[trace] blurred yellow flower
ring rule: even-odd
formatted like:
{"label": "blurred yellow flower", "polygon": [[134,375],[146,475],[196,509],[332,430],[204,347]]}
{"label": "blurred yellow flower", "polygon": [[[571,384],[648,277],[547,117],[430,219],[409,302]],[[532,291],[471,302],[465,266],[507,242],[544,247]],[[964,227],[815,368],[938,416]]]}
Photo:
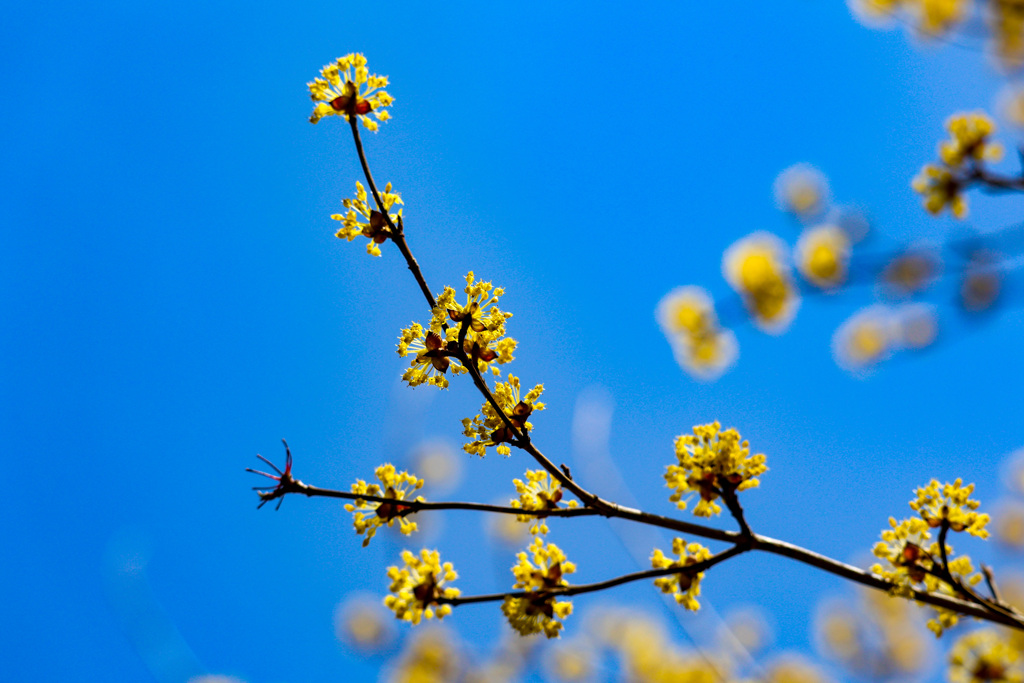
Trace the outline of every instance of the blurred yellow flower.
{"label": "blurred yellow flower", "polygon": [[735,336],[731,331],[720,328],[711,298],[703,288],[691,286],[673,289],[659,302],[656,313],[659,324],[670,343],[681,367],[697,379],[710,380],[717,378],[734,363],[738,352]]}
{"label": "blurred yellow flower", "polygon": [[1021,655],[1020,651],[993,629],[980,629],[962,636],[954,643],[949,656],[949,680],[953,683],[1020,683],[1024,678],[1020,663]]}
{"label": "blurred yellow flower", "polygon": [[945,124],[952,138],[941,143],[939,149],[941,160],[950,168],[958,168],[966,162],[973,164],[1001,160],[1004,148],[999,143],[990,141],[990,137],[996,130],[995,123],[983,112],[972,113],[961,113],[951,116]]}
{"label": "blurred yellow flower", "polygon": [[987,18],[991,33],[991,37],[995,52],[1004,66],[1011,69],[1020,67],[1024,60],[1024,5],[1018,0],[990,0],[986,4]]}
{"label": "blurred yellow flower", "polygon": [[371,112],[378,121],[387,121],[391,115],[384,109],[393,103],[393,99],[383,88],[389,84],[386,76],[370,75],[366,67],[366,59],[362,54],[354,53],[339,58],[321,69],[321,76],[308,84],[312,100],[317,103],[309,121],[314,124],[324,117],[338,115],[349,121],[352,116],[357,116],[368,130],[374,131],[378,130],[378,122],[368,117]]}
{"label": "blurred yellow flower", "polygon": [[727,249],[723,257],[723,274],[731,287],[741,295],[756,325],[765,332],[776,334],[783,332],[792,320],[799,305],[799,293],[791,279],[786,246],[778,237],[766,232],[756,232],[736,242]]}
{"label": "blurred yellow flower", "polygon": [[814,218],[824,210],[830,199],[828,180],[822,172],[810,164],[800,163],[783,170],[774,180],[774,192],[777,204],[783,210],[794,214],[803,219]]}
{"label": "blurred yellow flower", "polygon": [[823,289],[834,289],[845,283],[851,251],[850,240],[846,232],[837,226],[825,224],[804,231],[795,246],[795,258],[798,271],[811,283]]}
{"label": "blurred yellow flower", "polygon": [[933,164],[926,164],[918,175],[912,180],[911,185],[913,190],[924,197],[923,204],[927,211],[933,215],[939,215],[943,209],[948,207],[953,215],[959,219],[965,218],[968,210],[966,200],[962,193],[963,182],[947,168]]}
{"label": "blurred yellow flower", "polygon": [[849,318],[836,330],[832,340],[832,350],[833,356],[839,366],[851,372],[860,373],[870,368],[890,355],[899,331],[894,325],[891,314],[886,307],[876,305],[861,310]]}

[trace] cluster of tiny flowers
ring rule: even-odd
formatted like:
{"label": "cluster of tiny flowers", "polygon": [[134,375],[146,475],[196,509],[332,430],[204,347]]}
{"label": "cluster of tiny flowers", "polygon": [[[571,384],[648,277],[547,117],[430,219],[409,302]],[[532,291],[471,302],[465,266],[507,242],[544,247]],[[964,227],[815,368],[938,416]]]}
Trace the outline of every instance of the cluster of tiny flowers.
{"label": "cluster of tiny flowers", "polygon": [[803,277],[813,285],[826,290],[834,290],[845,282],[852,248],[851,241],[846,231],[837,226],[826,224],[807,229],[803,232],[795,247],[795,257],[797,268]]}
{"label": "cluster of tiny flowers", "polygon": [[953,531],[960,532],[965,531],[980,538],[988,538],[989,532],[985,527],[990,519],[990,515],[976,512],[981,502],[968,498],[974,489],[974,484],[962,486],[962,480],[958,478],[952,483],[941,484],[934,479],[925,487],[916,489],[917,498],[909,503],[911,508],[919,513],[924,521],[933,528],[946,524]]}
{"label": "cluster of tiny flowers", "polygon": [[999,160],[1004,152],[1001,145],[988,139],[995,131],[995,124],[982,112],[953,115],[946,124],[952,138],[940,144],[939,153],[942,164],[926,164],[911,183],[913,189],[924,197],[924,206],[929,213],[937,216],[947,206],[954,216],[963,219],[967,213],[967,204],[962,192],[969,180],[963,173],[969,173],[986,162]]}
{"label": "cluster of tiny flowers", "polygon": [[732,332],[719,326],[712,299],[704,289],[696,286],[687,286],[674,289],[660,301],[656,314],[659,324],[670,343],[681,366],[696,378],[707,380],[715,379],[733,364],[737,356],[737,342]]}
{"label": "cluster of tiny flowers", "polygon": [[[379,245],[392,236],[387,221],[382,213],[371,207],[368,203],[367,191],[360,182],[356,180],[356,199],[346,198],[341,201],[347,210],[346,214],[333,214],[330,219],[342,222],[342,227],[336,233],[336,237],[351,241],[359,235],[367,237],[370,241],[367,245],[367,252],[374,256],[381,256]],[[388,183],[380,197],[392,225],[400,219],[402,212],[400,208],[397,214],[389,213],[394,204],[403,204],[400,195],[392,191],[391,183]]]}
{"label": "cluster of tiny flowers", "polygon": [[827,178],[820,170],[809,164],[801,163],[790,167],[781,172],[774,181],[774,194],[779,208],[804,220],[813,219],[821,214],[829,204],[830,194]]}
{"label": "cluster of tiny flowers", "polygon": [[[671,593],[678,604],[691,611],[696,611],[701,607],[697,598],[700,594],[700,583],[705,573],[682,571],[671,575],[656,579],[654,583],[664,593]],[[677,537],[673,539],[673,553],[677,559],[670,559],[659,549],[654,550],[651,558],[652,568],[687,567],[705,560],[711,557],[711,551],[697,543],[686,544],[684,539]]]}
{"label": "cluster of tiny flowers", "polygon": [[[526,481],[515,478],[514,482],[519,498],[511,501],[511,507],[528,511],[549,511],[558,509],[564,493],[560,483],[556,480],[545,470],[526,470]],[[517,515],[517,521],[531,524],[529,529],[531,534],[547,534],[549,529],[543,517],[532,515]],[[567,503],[568,510],[578,507],[578,501],[572,500]]]}
{"label": "cluster of tiny flowers", "polygon": [[[386,525],[391,527],[397,519],[402,534],[409,535],[417,530],[417,524],[406,517],[409,505],[403,505],[396,501],[408,501],[412,492],[421,488],[425,482],[407,471],[397,472],[395,467],[389,463],[376,467],[375,474],[380,484],[368,484],[362,480],[358,480],[350,487],[353,494],[373,496],[394,499],[394,503],[356,499],[354,503],[345,505],[346,511],[354,513],[354,524],[357,534],[364,534],[363,547],[367,546],[379,527]],[[415,502],[424,502],[424,497],[416,497]]]}
{"label": "cluster of tiny flowers", "polygon": [[681,509],[687,508],[687,500],[683,497],[693,493],[699,494],[699,501],[694,510],[694,515],[708,517],[721,512],[721,507],[715,502],[725,489],[744,490],[760,485],[757,476],[767,471],[764,454],[750,455],[749,442],[743,441],[735,429],[722,430],[718,421],[710,424],[695,426],[692,435],[680,435],[675,442],[675,449],[678,465],[669,465],[664,476],[668,487],[675,491],[669,498]]}
{"label": "cluster of tiny flowers", "polygon": [[397,618],[417,624],[424,618],[442,618],[451,612],[451,605],[446,604],[435,607],[439,599],[450,599],[460,596],[460,591],[456,588],[444,586],[445,582],[452,582],[458,577],[450,561],[441,565],[438,551],[423,549],[418,556],[407,550],[402,552],[403,567],[391,566],[386,573],[391,582],[389,590],[392,594],[385,597],[384,604],[395,613]]}
{"label": "cluster of tiny flowers", "polygon": [[534,426],[528,420],[533,411],[545,409],[545,404],[537,401],[545,388],[540,383],[521,398],[519,378],[509,373],[507,382],[496,382],[493,394],[496,402],[504,414],[504,419],[494,408],[488,400],[483,403],[480,413],[472,418],[463,418],[464,435],[473,440],[462,447],[466,452],[484,457],[487,447],[495,447],[499,454],[508,456],[511,452],[509,445],[516,437],[516,432],[509,427],[509,423],[521,434],[525,435]]}
{"label": "cluster of tiny flowers", "polygon": [[[454,374],[464,374],[470,370],[462,364],[461,355],[467,357],[481,374],[489,370],[495,377],[501,373],[497,366],[511,362],[517,343],[515,339],[506,336],[505,321],[513,315],[502,310],[496,305],[504,292],[503,288],[494,288],[490,282],[476,281],[473,271],[466,275],[466,304],[457,303],[455,290],[448,287],[438,296],[428,328],[416,323],[401,331],[397,351],[402,358],[414,354],[410,365],[401,378],[411,386],[428,383],[445,389],[449,384],[446,374],[450,368]],[[460,352],[458,339],[463,333],[465,338]]]}
{"label": "cluster of tiny flowers", "polygon": [[[885,565],[878,563],[872,566],[871,571],[892,583],[894,595],[910,597],[915,589],[953,596],[959,595],[954,587],[934,574],[938,567],[941,550],[938,543],[931,541],[930,523],[921,518],[913,517],[898,522],[894,517],[889,520],[890,529],[884,530],[881,535],[882,539],[873,549],[873,554],[887,563]],[[948,572],[956,582],[972,586],[977,584],[982,578],[980,574],[975,573],[970,558],[965,555],[952,559],[953,549],[947,543]],[[937,636],[958,623],[959,614],[935,606],[935,616],[928,621],[928,626]]]}
{"label": "cluster of tiny flowers", "polygon": [[545,544],[542,538],[536,537],[527,551],[518,553],[518,562],[512,569],[516,580],[513,587],[527,592],[523,597],[506,597],[501,609],[513,628],[524,636],[542,632],[549,638],[558,638],[563,627],[562,620],[572,613],[572,603],[568,601],[558,601],[552,591],[569,585],[564,576],[575,572],[576,568],[572,562],[568,562],[564,553],[554,544]]}
{"label": "cluster of tiny flowers", "polygon": [[798,291],[791,277],[787,253],[788,249],[784,242],[770,233],[758,232],[741,239],[726,250],[723,257],[723,274],[730,286],[743,297],[744,302],[756,325],[765,332],[779,334],[785,330],[795,315],[800,301]]}
{"label": "cluster of tiny flowers", "polygon": [[366,64],[366,58],[361,54],[353,53],[340,58],[321,69],[321,76],[308,84],[311,98],[316,104],[309,121],[314,124],[324,117],[338,115],[349,121],[352,116],[357,116],[368,130],[375,131],[379,124],[368,116],[371,112],[378,121],[387,121],[391,116],[385,108],[393,104],[393,99],[383,88],[388,85],[388,77],[369,74]]}
{"label": "cluster of tiny flowers", "polygon": [[1024,679],[1024,673],[1020,663],[1021,651],[994,629],[982,629],[974,631],[959,638],[951,648],[949,658],[950,663],[949,676],[950,683],[1021,683]]}

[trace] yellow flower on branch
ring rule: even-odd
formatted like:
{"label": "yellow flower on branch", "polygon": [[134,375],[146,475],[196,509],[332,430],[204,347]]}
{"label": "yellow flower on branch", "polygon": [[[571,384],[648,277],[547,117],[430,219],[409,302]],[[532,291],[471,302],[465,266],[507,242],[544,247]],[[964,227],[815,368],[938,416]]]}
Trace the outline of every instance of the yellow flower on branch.
{"label": "yellow flower on branch", "polygon": [[[700,584],[705,572],[692,572],[682,571],[676,574],[658,578],[653,582],[665,593],[671,593],[678,604],[691,611],[696,611],[701,607],[697,598],[700,594]],[[673,553],[677,559],[670,559],[659,549],[654,550],[651,559],[653,568],[686,567],[710,558],[712,554],[708,549],[697,543],[686,544],[684,539],[677,537],[673,539]]]}
{"label": "yellow flower on branch", "polygon": [[[563,497],[564,491],[560,483],[545,470],[526,470],[526,481],[517,479],[513,481],[520,498],[511,501],[511,507],[532,511],[548,511],[560,509],[559,505]],[[517,521],[531,523],[530,534],[546,534],[549,530],[544,518],[531,515],[517,515]],[[570,509],[578,507],[578,501],[572,500],[566,505]]]}
{"label": "yellow flower on branch", "polygon": [[[360,182],[356,180],[356,199],[346,198],[342,200],[344,207],[348,210],[346,214],[333,214],[330,219],[342,222],[342,227],[336,233],[337,237],[351,241],[357,236],[361,235],[371,239],[367,246],[367,252],[374,256],[381,256],[379,245],[392,236],[383,214],[369,205],[367,191]],[[392,223],[397,223],[402,213],[401,209],[395,214],[390,213],[390,209],[396,204],[403,204],[400,194],[392,192],[391,182],[386,184],[381,200]]]}
{"label": "yellow flower on branch", "polygon": [[[370,75],[366,67],[366,59],[362,54],[354,53],[337,59],[321,69],[321,76],[308,83],[311,98],[316,104],[309,121],[314,124],[324,117],[339,115],[349,122],[353,116],[357,116],[368,130],[375,131],[379,128],[377,121],[387,121],[391,116],[385,108],[393,104],[393,99],[383,88],[389,84],[386,76]],[[377,120],[372,119],[367,115],[372,113]]]}
{"label": "yellow flower on branch", "polygon": [[727,488],[740,491],[756,487],[760,484],[757,476],[767,471],[764,454],[750,455],[749,442],[743,441],[735,429],[722,430],[718,421],[710,424],[695,426],[692,435],[680,435],[675,442],[675,449],[678,465],[669,465],[665,474],[666,485],[675,491],[669,498],[681,509],[686,509],[687,501],[684,496],[695,493],[699,495],[699,501],[694,510],[694,515],[708,517],[721,513],[721,507],[715,502]]}
{"label": "yellow flower on branch", "polygon": [[401,555],[404,567],[393,566],[388,569],[387,574],[392,583],[388,590],[393,594],[385,597],[384,604],[395,613],[397,618],[417,624],[424,618],[430,619],[437,615],[438,620],[451,613],[451,605],[438,603],[439,599],[448,599],[457,597],[461,594],[457,588],[443,586],[447,582],[455,581],[457,575],[451,562],[440,563],[438,551],[423,549],[418,556],[406,549]]}
{"label": "yellow flower on branch", "polygon": [[1024,679],[1024,673],[1021,666],[1021,651],[994,629],[983,629],[974,631],[959,638],[950,650],[949,661],[949,680],[953,683],[1021,683]]}
{"label": "yellow flower on branch", "polygon": [[[380,484],[368,484],[361,479],[351,486],[351,493],[394,499],[394,503],[358,499],[344,506],[347,511],[354,513],[354,524],[357,534],[366,534],[362,545],[366,547],[379,528],[385,525],[392,526],[397,519],[402,534],[409,535],[417,530],[417,524],[408,519],[409,506],[398,502],[410,500],[412,492],[421,488],[425,482],[407,471],[397,472],[395,467],[389,463],[376,467],[375,474]],[[424,497],[416,497],[414,501],[423,502]]]}
{"label": "yellow flower on branch", "polygon": [[958,168],[967,162],[973,165],[990,161],[999,161],[1003,155],[1002,145],[991,141],[990,137],[996,130],[995,123],[985,114],[981,112],[962,113],[951,116],[945,124],[952,138],[941,143],[939,149],[941,161],[951,168]]}
{"label": "yellow flower on branch", "polygon": [[[487,447],[496,447],[497,453],[508,456],[511,452],[509,445],[517,436],[502,417],[489,402],[484,401],[480,413],[472,418],[463,418],[464,435],[473,440],[462,447],[469,453],[484,456]],[[540,383],[520,398],[520,379],[510,373],[506,382],[496,383],[493,393],[495,399],[508,421],[515,429],[524,434],[534,427],[528,420],[534,410],[539,411],[545,409],[545,404],[537,401],[545,388]]]}
{"label": "yellow flower on branch", "polygon": [[981,502],[969,498],[974,489],[974,484],[962,486],[962,480],[958,478],[952,483],[940,484],[935,478],[925,487],[916,489],[917,498],[910,502],[910,507],[919,513],[924,521],[933,529],[947,523],[951,530],[958,532],[965,531],[980,538],[988,538],[989,532],[984,528],[990,519],[988,514],[980,514],[976,512]]}
{"label": "yellow flower on branch", "polygon": [[428,329],[415,322],[400,334],[397,351],[401,357],[415,354],[402,379],[412,386],[428,383],[445,389],[448,385],[447,372],[450,368],[454,374],[464,374],[468,372],[460,356],[458,339],[465,325],[465,335],[461,354],[474,363],[481,374],[489,371],[494,375],[501,374],[498,366],[514,361],[513,353],[517,345],[516,340],[506,336],[505,321],[513,315],[501,310],[496,305],[505,291],[501,288],[494,288],[490,282],[476,282],[473,271],[466,275],[466,304],[457,303],[455,290],[448,286],[437,298]]}
{"label": "yellow flower on branch", "polygon": [[765,332],[778,334],[784,331],[792,320],[799,305],[799,294],[791,278],[786,245],[777,237],[767,232],[756,232],[729,246],[723,257],[723,273],[730,286],[743,297],[744,302],[756,325]]}
{"label": "yellow flower on branch", "polygon": [[933,215],[939,215],[947,206],[954,217],[960,219],[966,217],[968,209],[966,200],[962,193],[964,183],[951,171],[945,167],[927,163],[912,181],[911,186],[913,190],[924,197],[923,203],[926,210]]}
{"label": "yellow flower on branch", "polygon": [[797,269],[810,283],[820,288],[828,290],[834,289],[845,283],[851,251],[850,239],[845,231],[834,225],[821,225],[804,231],[795,247]]}
{"label": "yellow flower on branch", "polygon": [[562,621],[572,612],[572,604],[569,600],[559,601],[551,591],[569,585],[564,576],[575,572],[575,566],[556,545],[544,543],[542,538],[537,536],[526,551],[517,555],[518,563],[511,568],[516,580],[513,588],[528,592],[524,597],[506,597],[501,609],[514,629],[524,636],[542,632],[549,638],[558,638],[563,627]]}
{"label": "yellow flower on branch", "polygon": [[[882,540],[875,545],[873,554],[886,562],[873,565],[870,571],[894,584],[892,594],[908,597],[916,590],[962,598],[958,585],[975,586],[983,577],[975,571],[968,555],[953,558],[953,548],[946,544],[949,577],[956,585],[952,584],[935,574],[944,574],[941,562],[942,551],[938,543],[931,540],[930,523],[921,518],[913,517],[897,522],[894,517],[889,520],[890,528],[881,533]],[[935,614],[926,624],[937,636],[958,623],[960,614],[940,607],[933,607]]]}
{"label": "yellow flower on branch", "polygon": [[1020,67],[1024,60],[1024,5],[1018,0],[990,0],[986,4],[989,25],[995,50],[1004,66],[1011,69]]}

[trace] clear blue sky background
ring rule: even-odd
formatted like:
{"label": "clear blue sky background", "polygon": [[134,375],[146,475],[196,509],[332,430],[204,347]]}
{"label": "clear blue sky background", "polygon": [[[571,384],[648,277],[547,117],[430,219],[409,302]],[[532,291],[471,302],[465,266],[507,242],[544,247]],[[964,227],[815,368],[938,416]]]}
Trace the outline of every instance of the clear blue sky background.
{"label": "clear blue sky background", "polygon": [[[376,665],[345,652],[332,633],[333,606],[352,590],[379,593],[404,541],[385,533],[364,551],[340,505],[320,500],[287,500],[279,513],[256,509],[250,474],[257,452],[281,460],[280,437],[290,440],[300,479],[343,488],[385,460],[405,464],[410,447],[426,436],[459,440],[459,421],[481,403],[465,381],[445,393],[401,388],[394,342],[399,328],[426,315],[418,293],[395,250],[378,259],[333,237],[332,214],[359,175],[345,126],[335,118],[311,127],[305,84],[324,62],[354,50],[368,55],[371,71],[391,76],[394,119],[366,141],[376,175],[404,193],[408,237],[434,290],[459,282],[468,269],[506,288],[511,334],[521,340],[514,372],[546,385],[549,410],[537,417],[535,439],[555,460],[571,463],[573,405],[586,387],[604,386],[616,402],[610,449],[636,495],[657,511],[671,511],[661,477],[675,435],[714,418],[738,428],[772,467],[746,505],[756,530],[847,560],[869,549],[890,514],[905,515],[912,488],[934,477],[974,480],[985,503],[1001,497],[998,462],[1021,444],[1022,314],[1006,309],[979,331],[950,333],[932,352],[890,363],[862,382],[837,369],[829,353],[830,332],[869,297],[865,291],[805,303],[789,333],[776,339],[742,327],[740,363],[716,384],[699,385],[681,373],[653,317],[656,301],[675,285],[698,283],[724,294],[719,262],[723,248],[755,229],[794,237],[792,223],[774,207],[770,185],[780,169],[804,160],[827,172],[836,198],[866,207],[891,243],[947,235],[953,223],[927,217],[907,183],[934,151],[950,112],[989,107],[1002,82],[979,49],[921,47],[901,31],[875,32],[856,24],[841,1],[783,0],[769,3],[364,3],[23,3],[5,8],[0,26],[3,96],[0,100],[0,433],[7,481],[0,505],[4,626],[0,662],[5,680],[153,680],[138,645],[160,629],[123,606],[151,599],[193,654],[161,681],[203,672],[234,674],[252,683],[372,675]],[[717,608],[757,601],[772,614],[780,647],[809,648],[808,618],[820,597],[845,590],[838,580],[772,557],[744,557],[707,576],[704,593]],[[502,589],[513,553],[488,546],[478,517],[450,514],[433,543],[460,569],[467,594]],[[578,563],[581,582],[636,569],[604,523],[592,522],[551,532]],[[467,461],[464,483],[452,497],[485,500],[507,493],[529,463],[520,454]],[[502,629],[496,608],[458,609],[452,623],[484,644]],[[973,224],[989,231],[1013,221],[1021,201],[974,202]],[[112,567],[128,557],[146,569],[140,582],[114,581]],[[660,603],[647,585],[623,589],[615,598]]]}

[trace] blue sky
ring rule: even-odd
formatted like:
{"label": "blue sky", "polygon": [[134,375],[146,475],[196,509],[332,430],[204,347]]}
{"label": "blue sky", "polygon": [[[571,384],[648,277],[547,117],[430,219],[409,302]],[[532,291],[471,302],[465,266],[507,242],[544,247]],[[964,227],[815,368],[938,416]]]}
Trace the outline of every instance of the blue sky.
{"label": "blue sky", "polygon": [[[0,661],[15,680],[154,680],[140,628],[119,605],[126,594],[176,631],[180,656],[159,680],[181,680],[200,672],[232,674],[248,681],[319,680],[376,669],[336,643],[330,621],[336,603],[353,591],[380,593],[404,540],[386,533],[362,550],[340,505],[321,500],[287,500],[280,511],[256,510],[249,467],[257,452],[280,460],[282,436],[293,446],[298,477],[323,486],[344,488],[386,460],[403,465],[422,438],[460,439],[460,421],[481,403],[465,381],[445,393],[401,388],[394,344],[399,328],[426,316],[418,292],[393,249],[377,260],[333,237],[332,215],[360,176],[349,138],[338,119],[311,126],[305,85],[328,60],[355,50],[368,55],[371,71],[390,75],[394,118],[366,141],[376,176],[403,192],[408,238],[435,292],[471,271],[506,288],[511,334],[521,341],[513,372],[548,387],[534,437],[545,452],[574,466],[571,425],[580,393],[600,385],[615,403],[609,450],[637,498],[657,511],[671,511],[661,477],[675,435],[714,418],[738,428],[772,467],[747,505],[754,529],[847,560],[870,548],[889,515],[903,515],[912,489],[933,477],[974,481],[985,504],[1004,495],[997,466],[1024,438],[1020,416],[1022,313],[1009,306],[970,335],[954,325],[936,349],[889,363],[864,381],[837,369],[828,351],[832,330],[870,298],[863,290],[805,303],[789,333],[775,338],[741,327],[739,364],[715,384],[696,384],[679,370],[653,316],[658,299],[677,285],[700,284],[724,295],[719,258],[728,244],[757,229],[795,238],[793,223],[773,206],[772,180],[787,165],[808,161],[827,173],[836,200],[866,207],[885,245],[954,235],[952,220],[927,217],[907,185],[943,135],[942,123],[953,111],[989,108],[1003,81],[979,49],[922,45],[901,31],[877,32],[857,24],[842,3],[783,0],[727,10],[710,3],[323,4],[288,8],[272,3],[47,3],[7,8],[0,30],[4,94],[0,101],[0,318],[0,431],[9,475],[0,513],[9,552],[0,567],[7,620]],[[718,608],[756,601],[773,615],[780,647],[810,648],[806,622],[821,597],[846,590],[837,580],[773,558],[745,557],[708,575],[704,594]],[[465,593],[499,591],[513,553],[489,547],[479,518],[451,514],[433,543],[460,568]],[[636,569],[606,525],[551,526],[587,582]],[[528,463],[519,455],[464,461],[464,481],[452,497],[486,501],[507,494]],[[486,644],[502,627],[495,609],[469,606],[453,614],[452,624]],[[1022,206],[1018,198],[974,202],[972,225],[985,232],[1010,224]],[[110,581],[125,557],[144,570],[138,583]],[[650,586],[637,586],[614,596],[661,606]]]}

